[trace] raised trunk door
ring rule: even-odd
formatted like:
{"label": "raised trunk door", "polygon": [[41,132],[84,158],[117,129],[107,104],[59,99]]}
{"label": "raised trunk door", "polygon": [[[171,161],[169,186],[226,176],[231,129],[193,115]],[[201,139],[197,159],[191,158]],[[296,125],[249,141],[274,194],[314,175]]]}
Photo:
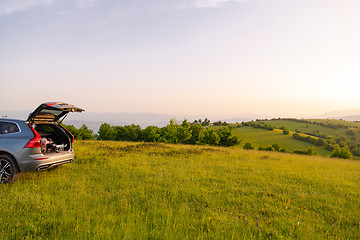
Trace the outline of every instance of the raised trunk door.
{"label": "raised trunk door", "polygon": [[56,102],[48,102],[50,103],[45,103],[41,104],[38,108],[36,108],[34,112],[30,113],[28,118],[27,121],[31,124],[38,122],[50,122],[54,123],[69,112],[81,112],[86,111],[83,109],[66,103]]}

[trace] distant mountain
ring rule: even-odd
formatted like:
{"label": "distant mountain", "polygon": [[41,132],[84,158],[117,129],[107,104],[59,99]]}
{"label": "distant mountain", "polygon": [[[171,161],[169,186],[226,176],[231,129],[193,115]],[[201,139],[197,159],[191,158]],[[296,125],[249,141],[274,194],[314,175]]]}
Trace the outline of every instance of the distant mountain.
{"label": "distant mountain", "polygon": [[25,120],[27,119],[29,114],[30,114],[30,110],[29,112],[23,111],[16,111],[12,112],[8,111],[1,111],[0,113],[0,117],[3,117],[15,119],[21,119]]}
{"label": "distant mountain", "polygon": [[238,123],[245,122],[258,119],[270,119],[275,117],[264,115],[246,115],[244,116],[235,117],[229,118],[221,118],[218,120],[224,121],[228,123]]}
{"label": "distant mountain", "polygon": [[317,118],[323,118],[336,119],[340,119],[350,121],[360,121],[360,109],[346,109],[348,110],[343,110],[335,111],[327,113],[317,116]]}
{"label": "distant mountain", "polygon": [[344,116],[337,118],[333,118],[336,119],[340,119],[348,121],[360,121],[360,115],[352,115],[350,116]]}
{"label": "distant mountain", "polygon": [[84,112],[80,114],[69,114],[67,118],[64,121],[65,124],[73,125],[77,128],[84,124],[91,129],[96,133],[101,125],[106,122],[111,125],[121,126],[134,124],[139,125],[144,128],[150,125],[160,126],[158,127],[165,126],[169,122],[171,118],[175,118],[179,119],[178,116],[174,116],[165,114],[143,113],[98,113]]}

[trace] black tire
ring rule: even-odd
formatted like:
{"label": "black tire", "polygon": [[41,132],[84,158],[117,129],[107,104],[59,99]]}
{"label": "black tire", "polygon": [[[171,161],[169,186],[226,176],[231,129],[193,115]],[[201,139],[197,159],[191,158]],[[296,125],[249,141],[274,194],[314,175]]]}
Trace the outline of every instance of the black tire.
{"label": "black tire", "polygon": [[14,159],[7,155],[0,155],[0,183],[8,183],[16,181],[20,176],[21,173],[20,172]]}

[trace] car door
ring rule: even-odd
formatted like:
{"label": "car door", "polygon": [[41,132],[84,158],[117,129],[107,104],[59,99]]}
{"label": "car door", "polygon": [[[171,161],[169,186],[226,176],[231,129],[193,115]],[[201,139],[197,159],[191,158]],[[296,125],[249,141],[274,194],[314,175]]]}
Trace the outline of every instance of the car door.
{"label": "car door", "polygon": [[14,121],[8,120],[0,120],[0,150],[8,152],[14,154],[23,148],[23,147],[26,143],[28,139],[24,138],[20,127],[18,123]]}

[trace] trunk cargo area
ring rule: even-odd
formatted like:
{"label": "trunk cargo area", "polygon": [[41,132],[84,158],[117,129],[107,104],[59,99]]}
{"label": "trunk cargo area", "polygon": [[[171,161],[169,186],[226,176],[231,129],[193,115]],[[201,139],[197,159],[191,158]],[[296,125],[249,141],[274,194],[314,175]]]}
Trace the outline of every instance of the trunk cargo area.
{"label": "trunk cargo area", "polygon": [[41,150],[44,155],[65,152],[71,150],[72,146],[71,140],[63,128],[55,124],[47,123],[39,123],[35,124],[34,129],[38,132],[41,137]]}

